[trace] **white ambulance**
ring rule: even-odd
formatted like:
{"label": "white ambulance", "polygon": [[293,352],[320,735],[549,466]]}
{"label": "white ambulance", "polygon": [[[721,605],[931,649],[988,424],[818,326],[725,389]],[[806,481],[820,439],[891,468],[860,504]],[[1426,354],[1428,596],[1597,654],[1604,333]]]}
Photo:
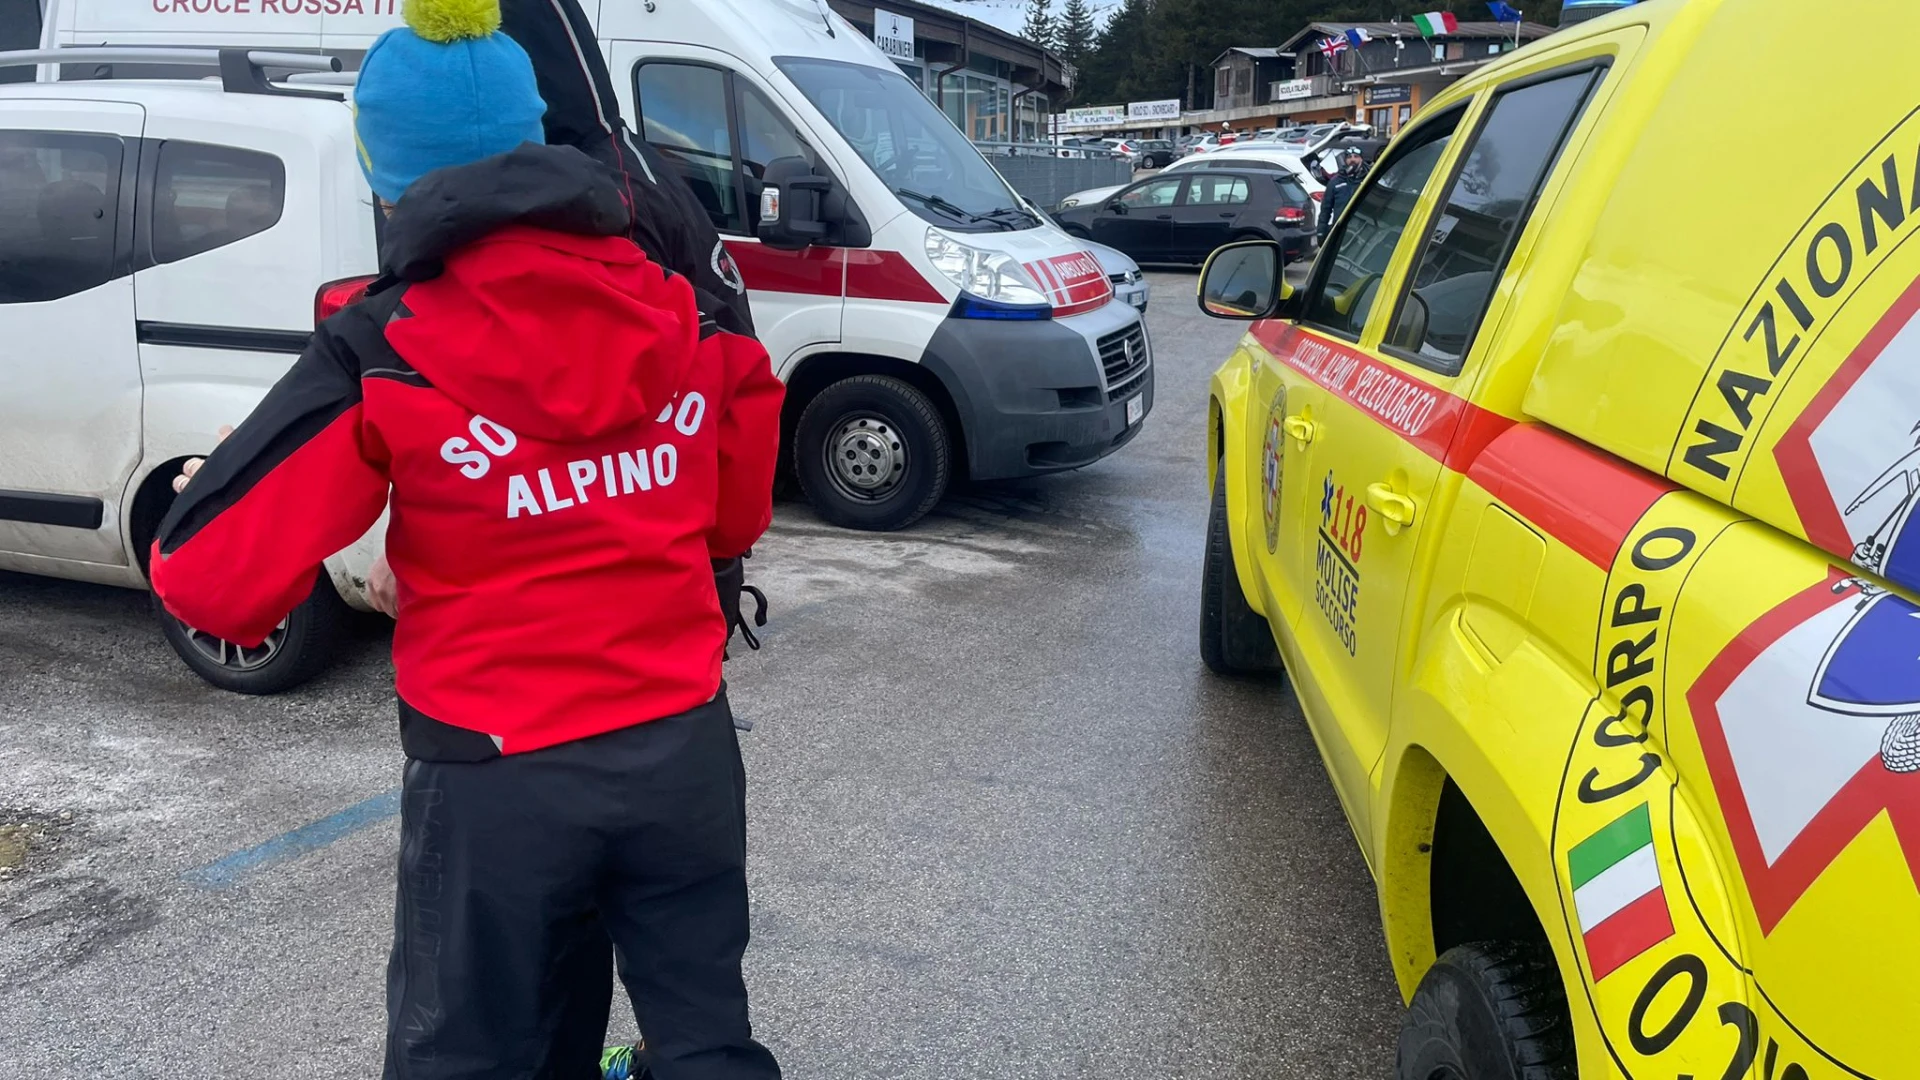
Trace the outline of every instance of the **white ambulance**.
{"label": "white ambulance", "polygon": [[[398,22],[398,0],[54,0],[41,45],[62,51],[67,78],[0,87],[0,353],[0,569],[142,587],[146,553],[182,460],[211,449],[215,429],[244,415],[289,364],[317,320],[374,272],[377,217],[353,156],[347,75],[295,74],[284,52],[327,52],[351,65],[379,33]],[[747,287],[758,328],[790,390],[783,441],[806,491],[825,519],[858,528],[901,528],[932,509],[953,478],[1014,478],[1087,465],[1134,438],[1153,400],[1150,348],[1142,320],[1080,243],[1026,211],[997,173],[879,50],[826,8],[777,0],[636,0],[600,12],[600,45],[633,126],[679,163],[723,234]],[[259,649],[239,649],[165,619],[166,635],[190,666],[218,686],[252,693],[286,689],[325,667],[344,607],[365,608],[365,567],[379,548],[378,531],[330,561],[313,594]],[[299,78],[317,78],[313,96],[295,96]]]}
{"label": "white ambulance", "polygon": [[[903,528],[934,508],[952,479],[1008,479],[1087,466],[1135,436],[1152,404],[1151,348],[1139,312],[1114,298],[1112,282],[1083,244],[1032,213],[974,147],[868,38],[818,0],[640,0],[587,5],[624,114],[635,130],[679,164],[725,240],[746,284],[757,328],[789,390],[785,442],[797,477],[822,518],[867,530]],[[378,34],[399,22],[399,0],[56,0],[44,33],[44,46],[170,45],[328,51],[352,64]],[[811,177],[783,206],[777,185],[798,175]],[[785,211],[781,237],[762,236],[776,207]]]}

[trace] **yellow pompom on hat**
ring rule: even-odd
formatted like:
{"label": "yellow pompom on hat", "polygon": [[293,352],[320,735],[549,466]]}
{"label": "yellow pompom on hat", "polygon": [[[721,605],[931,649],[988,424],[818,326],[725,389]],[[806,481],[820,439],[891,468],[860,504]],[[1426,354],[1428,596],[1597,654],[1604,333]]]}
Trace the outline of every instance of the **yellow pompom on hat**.
{"label": "yellow pompom on hat", "polygon": [[500,31],[499,0],[404,0],[404,26],[383,33],[363,59],[354,94],[355,124],[362,166],[376,195],[388,202],[397,202],[408,187],[428,172],[505,153],[525,142],[544,142],[542,119],[546,110],[527,53]]}
{"label": "yellow pompom on hat", "polygon": [[418,36],[428,41],[444,44],[460,40],[483,38],[497,31],[502,21],[498,0],[406,0],[403,9],[403,21]]}

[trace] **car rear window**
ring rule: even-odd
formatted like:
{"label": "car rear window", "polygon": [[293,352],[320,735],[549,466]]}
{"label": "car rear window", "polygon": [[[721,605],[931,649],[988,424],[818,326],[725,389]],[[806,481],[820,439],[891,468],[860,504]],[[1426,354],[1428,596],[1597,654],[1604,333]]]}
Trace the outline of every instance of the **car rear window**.
{"label": "car rear window", "polygon": [[281,219],[285,196],[285,169],[281,160],[270,154],[228,147],[171,140],[162,144],[158,152],[152,224],[152,255],[155,263],[171,263],[224,246],[270,229]]}
{"label": "car rear window", "polygon": [[1280,192],[1282,203],[1289,205],[1304,206],[1311,202],[1311,196],[1304,186],[1290,175],[1282,175],[1274,178],[1275,183]]}

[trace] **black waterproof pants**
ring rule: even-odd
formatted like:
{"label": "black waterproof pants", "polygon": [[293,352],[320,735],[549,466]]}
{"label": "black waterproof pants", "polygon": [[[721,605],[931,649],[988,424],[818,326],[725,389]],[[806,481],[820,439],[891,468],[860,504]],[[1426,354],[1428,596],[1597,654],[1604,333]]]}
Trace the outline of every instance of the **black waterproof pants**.
{"label": "black waterproof pants", "polygon": [[[386,1080],[581,1080],[596,1076],[606,1010],[605,939],[610,934],[657,1080],[774,1080],[781,1075],[773,1056],[752,1039],[740,962],[749,937],[745,878],[744,775],[725,695],[691,712],[539,751],[471,763],[408,761],[405,776],[395,942],[389,968]],[[585,957],[597,957],[599,977],[576,985]]]}

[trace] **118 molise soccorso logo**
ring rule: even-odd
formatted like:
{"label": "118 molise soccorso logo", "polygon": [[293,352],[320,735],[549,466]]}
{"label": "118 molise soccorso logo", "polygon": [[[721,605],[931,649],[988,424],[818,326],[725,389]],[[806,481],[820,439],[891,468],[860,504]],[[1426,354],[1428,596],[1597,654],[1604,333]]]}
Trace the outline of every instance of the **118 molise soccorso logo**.
{"label": "118 molise soccorso logo", "polygon": [[1357,630],[1360,578],[1358,567],[1362,557],[1368,508],[1341,485],[1337,485],[1330,469],[1323,480],[1320,524],[1317,530],[1315,597],[1322,614],[1350,657],[1357,655]]}

